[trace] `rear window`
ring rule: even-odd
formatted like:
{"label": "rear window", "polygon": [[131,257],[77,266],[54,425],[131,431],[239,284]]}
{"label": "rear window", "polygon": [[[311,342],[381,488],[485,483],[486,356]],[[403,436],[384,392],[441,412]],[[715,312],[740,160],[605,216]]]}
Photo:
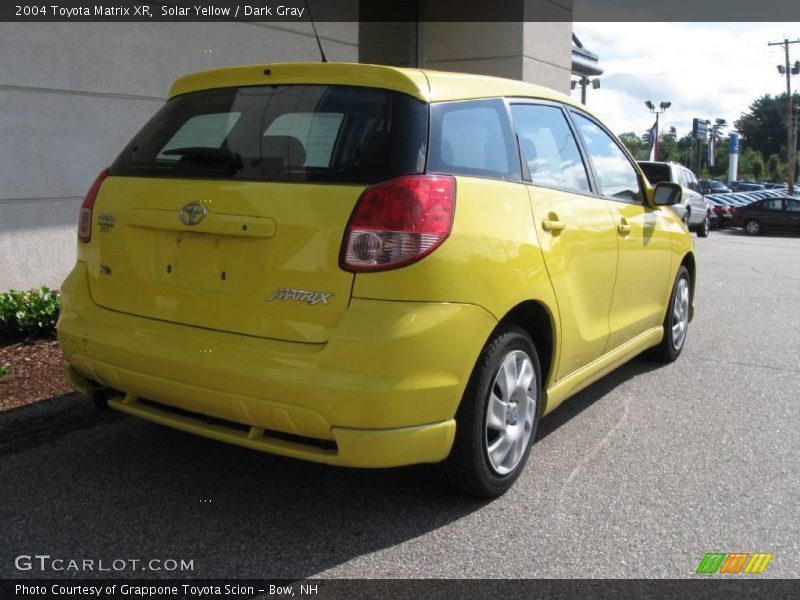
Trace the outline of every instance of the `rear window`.
{"label": "rear window", "polygon": [[654,185],[661,182],[671,182],[670,168],[669,165],[653,163],[639,163],[640,167],[651,184]]}
{"label": "rear window", "polygon": [[114,175],[257,180],[372,183],[398,176],[423,172],[426,152],[427,126],[427,104],[402,93],[362,87],[315,85],[277,85],[208,90],[179,96],[172,99],[151,119],[126,148],[111,168]]}

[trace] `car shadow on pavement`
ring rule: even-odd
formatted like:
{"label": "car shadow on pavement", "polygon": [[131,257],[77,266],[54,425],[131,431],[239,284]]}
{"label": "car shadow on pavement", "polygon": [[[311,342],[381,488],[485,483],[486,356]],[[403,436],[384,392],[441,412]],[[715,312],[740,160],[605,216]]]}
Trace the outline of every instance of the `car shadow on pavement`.
{"label": "car shadow on pavement", "polygon": [[642,356],[640,356],[623,365],[582,391],[566,400],[553,411],[541,420],[537,433],[537,440],[541,440],[553,433],[583,411],[602,399],[618,386],[635,377],[658,369],[664,366],[663,363],[650,360]]}
{"label": "car shadow on pavement", "polygon": [[336,468],[278,457],[208,440],[108,411],[96,412],[89,402],[74,396],[0,414],[0,480],[4,481],[0,495],[0,577],[109,577],[109,572],[18,572],[14,567],[15,556],[39,553],[67,559],[103,559],[107,565],[116,559],[193,560],[192,572],[157,571],[110,573],[118,577],[168,578],[307,578],[351,560],[434,531],[483,507],[488,502],[464,498],[443,487],[430,467],[372,470]]}
{"label": "car shadow on pavement", "polygon": [[[0,415],[0,477],[4,481],[0,507],[0,535],[4,541],[0,557],[0,577],[40,576],[109,577],[107,572],[20,573],[13,568],[15,555],[41,553],[55,557],[103,559],[107,564],[116,559],[193,560],[193,570],[184,572],[151,571],[112,573],[121,577],[268,578],[307,578],[356,559],[434,531],[483,508],[488,502],[464,498],[442,486],[432,468],[423,466],[386,470],[363,470],[329,467],[268,455],[204,439],[108,411],[96,412],[88,402],[74,395]],[[637,358],[574,397],[541,422],[538,439],[550,435],[622,382],[659,366]]]}

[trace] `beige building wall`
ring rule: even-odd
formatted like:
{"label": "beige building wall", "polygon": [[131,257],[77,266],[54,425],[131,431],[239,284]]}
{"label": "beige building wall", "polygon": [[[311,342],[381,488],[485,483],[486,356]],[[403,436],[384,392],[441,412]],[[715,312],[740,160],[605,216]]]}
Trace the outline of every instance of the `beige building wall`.
{"label": "beige building wall", "polygon": [[571,40],[572,26],[570,22],[525,22],[459,23],[435,22],[423,24],[420,31],[422,40],[421,61],[422,66],[433,69],[459,71],[517,79],[549,87],[568,95],[570,88],[571,60]]}
{"label": "beige building wall", "polygon": [[[511,78],[539,84],[569,95],[572,61],[572,0],[505,0],[496,7],[503,12],[498,14],[514,16],[513,21],[455,22],[444,20],[460,13],[463,0],[437,0],[418,5],[417,22],[369,22],[360,24],[359,58],[361,62],[367,62],[465,72]],[[408,19],[408,5],[398,0],[361,0],[361,4],[376,7],[386,15]]]}
{"label": "beige building wall", "polygon": [[[0,290],[46,285],[58,288],[75,261],[75,228],[81,200],[99,171],[110,164],[132,136],[163,103],[173,79],[190,72],[229,65],[319,59],[319,52],[309,23],[276,26],[260,23],[212,23],[0,23],[0,224]],[[358,23],[318,23],[318,30],[330,61],[356,61],[358,56]]]}

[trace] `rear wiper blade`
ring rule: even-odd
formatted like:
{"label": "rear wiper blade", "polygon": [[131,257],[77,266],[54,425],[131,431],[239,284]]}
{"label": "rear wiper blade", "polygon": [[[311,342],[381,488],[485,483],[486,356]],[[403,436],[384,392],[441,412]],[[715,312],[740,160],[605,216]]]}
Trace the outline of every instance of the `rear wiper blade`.
{"label": "rear wiper blade", "polygon": [[238,170],[242,168],[243,164],[241,155],[224,148],[200,147],[185,147],[167,150],[161,153],[164,155],[171,156],[179,156],[189,159],[197,159],[201,161],[216,161],[228,164]]}

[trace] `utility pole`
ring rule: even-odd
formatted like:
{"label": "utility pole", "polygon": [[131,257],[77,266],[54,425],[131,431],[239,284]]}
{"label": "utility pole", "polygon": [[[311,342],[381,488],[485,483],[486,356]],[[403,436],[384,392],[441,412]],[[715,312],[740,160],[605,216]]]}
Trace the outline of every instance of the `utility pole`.
{"label": "utility pole", "polygon": [[786,38],[781,42],[770,42],[767,46],[783,46],[785,53],[785,66],[778,65],[778,72],[786,75],[787,101],[787,147],[788,169],[788,190],[790,195],[794,195],[795,157],[794,131],[793,122],[793,106],[790,79],[790,74],[796,74],[800,71],[800,67],[791,68],[789,57],[789,47],[791,44],[800,43],[800,39],[791,41]]}

